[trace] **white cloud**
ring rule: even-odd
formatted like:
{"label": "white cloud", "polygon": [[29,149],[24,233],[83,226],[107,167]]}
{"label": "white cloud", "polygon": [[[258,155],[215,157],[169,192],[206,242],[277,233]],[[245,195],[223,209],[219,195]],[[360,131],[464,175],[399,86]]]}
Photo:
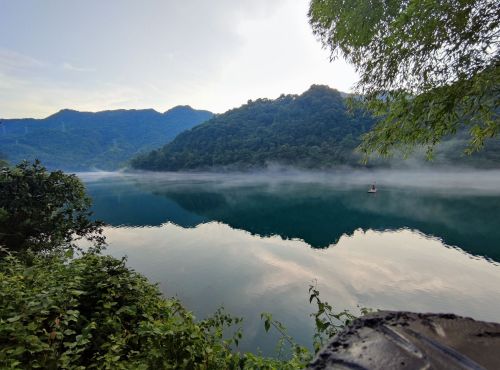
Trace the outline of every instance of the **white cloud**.
{"label": "white cloud", "polygon": [[94,72],[95,70],[95,68],[82,67],[76,66],[68,62],[64,62],[61,67],[65,70],[77,72]]}
{"label": "white cloud", "polygon": [[32,57],[15,51],[10,49],[0,48],[0,71],[17,71],[25,69],[38,68],[46,66],[46,63]]}

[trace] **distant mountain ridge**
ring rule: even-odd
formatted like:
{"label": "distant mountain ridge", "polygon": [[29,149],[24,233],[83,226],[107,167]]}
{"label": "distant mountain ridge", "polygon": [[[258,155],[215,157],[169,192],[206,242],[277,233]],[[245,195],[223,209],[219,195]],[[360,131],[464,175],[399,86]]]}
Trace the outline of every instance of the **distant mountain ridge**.
{"label": "distant mountain ridge", "polygon": [[163,113],[158,112],[152,109],[130,110],[121,109],[96,112],[82,112],[68,109],[64,109],[44,119],[0,119],[0,150],[12,164],[24,160],[40,159],[46,167],[76,171],[80,171],[96,169],[115,170],[127,164],[128,160],[140,153],[149,151],[170,141],[180,133],[210,119],[213,115],[210,111],[196,110],[188,106],[177,106]]}

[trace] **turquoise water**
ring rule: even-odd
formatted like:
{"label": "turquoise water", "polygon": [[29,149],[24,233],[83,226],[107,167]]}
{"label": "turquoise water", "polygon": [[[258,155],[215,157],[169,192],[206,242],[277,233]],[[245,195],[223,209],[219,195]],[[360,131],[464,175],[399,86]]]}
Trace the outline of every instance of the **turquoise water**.
{"label": "turquoise water", "polygon": [[[109,246],[107,252],[118,257],[127,255],[129,265],[158,283],[166,296],[178,296],[198,317],[204,317],[223,305],[230,313],[245,317],[243,349],[263,349],[264,353],[272,353],[276,337],[264,333],[260,312],[269,311],[287,326],[294,337],[305,346],[311,343],[312,321],[309,316],[313,309],[308,302],[307,290],[310,283],[316,280],[322,297],[339,309],[348,308],[356,312],[357,306],[418,311],[451,312],[489,321],[500,321],[500,190],[496,189],[498,173],[487,172],[470,174],[440,173],[331,174],[267,173],[248,175],[174,174],[80,174],[94,202],[95,217],[109,224],[106,230]],[[375,176],[379,182],[377,195],[366,194],[368,186]]]}

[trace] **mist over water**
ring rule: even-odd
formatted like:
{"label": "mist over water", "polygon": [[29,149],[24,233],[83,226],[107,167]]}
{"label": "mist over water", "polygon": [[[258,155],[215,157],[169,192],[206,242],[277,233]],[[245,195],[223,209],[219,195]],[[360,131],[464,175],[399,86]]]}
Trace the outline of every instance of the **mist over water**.
{"label": "mist over water", "polygon": [[265,170],[249,172],[106,172],[83,172],[76,174],[86,182],[92,182],[104,179],[116,179],[134,181],[149,181],[153,180],[159,183],[166,181],[172,184],[189,182],[208,183],[215,182],[219,185],[228,187],[257,184],[278,184],[286,182],[301,183],[312,183],[330,185],[335,187],[366,186],[375,183],[380,187],[384,186],[426,189],[437,191],[474,193],[500,195],[500,170],[473,170],[469,168],[445,167],[438,169],[393,169],[375,170],[344,168],[328,171],[308,171],[285,167],[273,167]]}

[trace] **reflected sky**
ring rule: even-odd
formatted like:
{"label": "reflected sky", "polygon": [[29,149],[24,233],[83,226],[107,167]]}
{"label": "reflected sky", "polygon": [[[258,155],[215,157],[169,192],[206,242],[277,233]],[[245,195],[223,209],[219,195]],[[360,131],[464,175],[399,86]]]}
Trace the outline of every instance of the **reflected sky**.
{"label": "reflected sky", "polygon": [[200,317],[204,317],[222,305],[231,313],[245,317],[245,336],[244,349],[263,348],[272,351],[275,337],[264,334],[259,312],[268,311],[288,326],[291,334],[304,344],[311,344],[312,320],[308,317],[314,308],[308,304],[307,285],[316,278],[322,297],[339,309],[349,308],[355,311],[357,305],[382,309],[440,312],[450,312],[489,321],[500,321],[500,267],[482,258],[475,258],[460,250],[444,247],[440,241],[409,230],[377,232],[357,230],[350,236],[342,236],[335,247],[326,249],[313,249],[301,240],[285,240],[280,237],[259,237],[221,223],[211,222],[192,228],[184,228],[170,223],[157,227],[106,228],[106,233],[110,246],[107,252],[117,257],[127,255],[129,265],[160,284],[161,290],[168,296],[177,296]]}

